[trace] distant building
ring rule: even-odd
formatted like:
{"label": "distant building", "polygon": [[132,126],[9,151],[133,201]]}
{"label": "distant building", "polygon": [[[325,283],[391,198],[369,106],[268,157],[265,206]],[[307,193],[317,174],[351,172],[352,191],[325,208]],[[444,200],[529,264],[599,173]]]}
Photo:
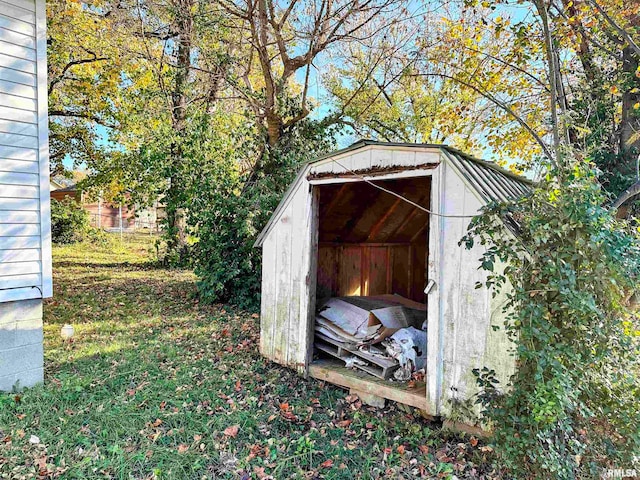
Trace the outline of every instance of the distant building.
{"label": "distant building", "polygon": [[121,228],[126,231],[144,228],[157,230],[164,213],[164,206],[157,201],[151,207],[133,207],[125,204],[120,205],[104,201],[98,196],[97,200],[94,195],[89,195],[80,189],[73,183],[62,186],[62,181],[56,181],[58,187],[54,189],[54,182],[51,181],[51,198],[60,201],[66,198],[72,198],[78,202],[89,212],[91,225],[109,231],[117,231]]}

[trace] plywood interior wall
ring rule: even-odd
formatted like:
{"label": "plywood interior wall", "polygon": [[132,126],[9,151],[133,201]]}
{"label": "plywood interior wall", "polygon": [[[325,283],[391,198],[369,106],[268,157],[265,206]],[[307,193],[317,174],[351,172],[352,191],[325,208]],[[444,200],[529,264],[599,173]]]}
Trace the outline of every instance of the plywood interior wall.
{"label": "plywood interior wall", "polygon": [[[426,269],[429,219],[426,212],[392,195],[363,182],[320,185],[319,230],[317,297],[360,295],[397,294],[425,303]],[[430,191],[430,177],[416,177],[405,179],[377,181],[377,184],[427,208],[429,207]]]}

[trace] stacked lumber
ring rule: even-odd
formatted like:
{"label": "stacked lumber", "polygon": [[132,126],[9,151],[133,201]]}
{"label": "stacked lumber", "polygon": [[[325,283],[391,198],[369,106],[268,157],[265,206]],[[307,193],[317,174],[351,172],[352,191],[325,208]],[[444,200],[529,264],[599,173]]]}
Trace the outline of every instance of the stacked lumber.
{"label": "stacked lumber", "polygon": [[[347,297],[331,298],[321,303],[317,313],[315,325],[315,346],[317,350],[344,361],[347,367],[361,370],[378,378],[389,379],[399,368],[415,368],[415,354],[413,358],[413,365],[406,367],[402,348],[394,343],[393,337],[397,332],[411,328],[415,330],[422,328],[426,317],[426,306],[397,295],[383,295],[366,297]],[[405,377],[406,373],[400,376]]]}

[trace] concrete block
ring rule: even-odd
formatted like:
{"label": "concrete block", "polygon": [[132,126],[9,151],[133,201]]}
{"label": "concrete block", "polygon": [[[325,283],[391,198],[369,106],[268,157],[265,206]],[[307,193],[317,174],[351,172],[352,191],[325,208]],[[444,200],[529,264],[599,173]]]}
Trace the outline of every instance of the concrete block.
{"label": "concrete block", "polygon": [[44,369],[41,367],[16,374],[6,375],[0,375],[0,391],[13,391],[14,387],[18,390],[25,387],[32,387],[44,381]]}
{"label": "concrete block", "polygon": [[21,387],[30,387],[43,380],[43,339],[42,316],[42,299],[0,303],[0,390],[10,391],[17,384]]}
{"label": "concrete block", "polygon": [[18,373],[29,370],[42,367],[43,365],[43,344],[36,344],[17,347],[11,349],[0,351],[0,375],[6,375],[14,373]]}
{"label": "concrete block", "polygon": [[19,321],[29,319],[42,319],[43,314],[42,303],[42,299],[33,299],[31,300],[24,300],[12,302],[8,302],[0,303],[0,325],[16,321]]}
{"label": "concrete block", "polygon": [[43,340],[43,327],[42,318],[38,319],[32,319],[16,322],[15,335],[15,346],[24,346],[34,344],[42,344]]}

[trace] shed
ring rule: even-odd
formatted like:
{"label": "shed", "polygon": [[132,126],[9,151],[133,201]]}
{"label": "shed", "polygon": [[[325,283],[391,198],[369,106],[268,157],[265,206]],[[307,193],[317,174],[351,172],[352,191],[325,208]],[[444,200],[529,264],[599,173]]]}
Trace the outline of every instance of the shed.
{"label": "shed", "polygon": [[[476,282],[486,279],[486,273],[478,269],[484,246],[476,245],[471,251],[458,244],[471,220],[488,201],[519,197],[529,192],[530,182],[492,163],[476,159],[445,145],[390,143],[362,140],[346,148],[309,162],[303,166],[256,242],[263,252],[260,351],[268,359],[296,370],[302,375],[315,377],[351,389],[366,397],[372,395],[414,406],[433,416],[451,416],[454,408],[470,400],[477,391],[472,369],[486,367],[496,370],[498,380],[507,381],[515,366],[510,343],[503,329],[491,328],[503,324],[505,317],[503,310],[504,296],[494,297],[486,288],[476,289]],[[349,370],[335,360],[323,359],[313,347],[317,300],[329,297],[376,296],[393,294],[424,305],[427,336],[425,380],[411,389],[402,383],[379,379]]]}
{"label": "shed", "polygon": [[45,0],[0,0],[0,390],[10,390],[16,383],[20,386],[30,386],[43,380],[42,309],[43,298],[52,296],[51,236],[50,228],[48,125],[46,46],[46,15]]}

